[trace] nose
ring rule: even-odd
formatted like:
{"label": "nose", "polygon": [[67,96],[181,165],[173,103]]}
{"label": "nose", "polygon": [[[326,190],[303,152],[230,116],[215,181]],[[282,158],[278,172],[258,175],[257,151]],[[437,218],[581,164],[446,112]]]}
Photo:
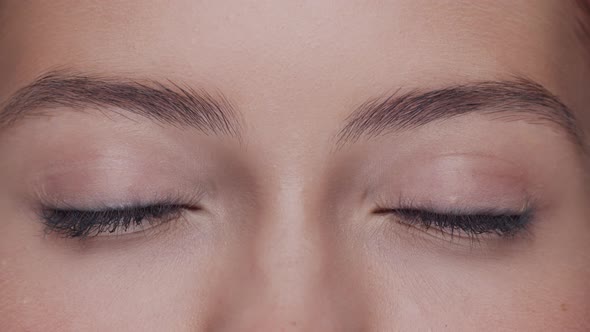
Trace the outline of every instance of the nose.
{"label": "nose", "polygon": [[248,263],[248,272],[236,284],[238,296],[232,300],[231,309],[224,314],[225,320],[224,331],[358,331],[363,329],[364,310],[360,294],[356,294],[355,280],[349,276],[335,239],[330,236],[330,225],[312,208],[305,208],[304,194],[299,192],[282,195],[282,200],[266,211],[257,221],[257,227],[251,240],[251,249],[243,257]]}

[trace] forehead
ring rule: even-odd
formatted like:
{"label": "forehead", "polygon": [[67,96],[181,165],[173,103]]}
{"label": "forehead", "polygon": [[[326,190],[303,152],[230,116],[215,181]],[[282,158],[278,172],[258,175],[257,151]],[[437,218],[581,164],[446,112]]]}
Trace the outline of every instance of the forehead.
{"label": "forehead", "polygon": [[47,69],[65,66],[102,72],[106,71],[131,75],[158,76],[203,84],[211,84],[244,101],[262,100],[279,105],[296,101],[304,107],[307,101],[317,107],[325,107],[317,101],[334,103],[334,98],[355,100],[358,95],[369,95],[405,86],[448,84],[470,80],[493,79],[523,74],[555,90],[564,89],[556,78],[565,77],[562,66],[573,53],[560,46],[569,27],[563,19],[568,10],[562,1],[424,1],[407,0],[387,1],[267,1],[253,2],[231,1],[63,1],[5,1],[3,5],[3,32],[0,42],[4,55],[0,61],[0,73],[19,73],[0,85],[1,92],[28,81]]}

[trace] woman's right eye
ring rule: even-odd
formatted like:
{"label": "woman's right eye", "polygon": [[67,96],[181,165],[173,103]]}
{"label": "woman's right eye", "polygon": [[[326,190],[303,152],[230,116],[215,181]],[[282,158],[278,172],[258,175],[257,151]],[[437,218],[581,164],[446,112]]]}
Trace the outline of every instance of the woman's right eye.
{"label": "woman's right eye", "polygon": [[191,208],[184,205],[175,204],[157,203],[159,204],[142,205],[119,208],[111,208],[91,210],[74,209],[46,208],[43,209],[40,216],[48,232],[54,232],[68,238],[83,238],[118,232],[123,233],[133,233],[142,231],[149,228],[175,220],[181,217],[183,212]]}

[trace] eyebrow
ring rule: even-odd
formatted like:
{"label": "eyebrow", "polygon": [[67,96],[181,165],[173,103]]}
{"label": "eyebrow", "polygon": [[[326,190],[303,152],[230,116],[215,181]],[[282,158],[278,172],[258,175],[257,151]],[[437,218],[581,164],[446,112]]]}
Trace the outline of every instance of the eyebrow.
{"label": "eyebrow", "polygon": [[[165,124],[193,127],[203,132],[240,138],[240,123],[238,113],[227,98],[217,90],[214,96],[203,90],[198,90],[169,81],[165,84],[155,81],[142,82],[125,79],[60,71],[52,71],[38,78],[32,83],[17,91],[0,110],[0,128],[7,127],[24,118],[32,116],[52,115],[47,111],[61,107],[78,110],[95,109],[120,114],[125,111]],[[419,127],[434,122],[472,113],[494,115],[497,119],[514,120],[526,120],[534,124],[552,124],[563,130],[575,144],[586,149],[582,133],[578,127],[573,112],[554,95],[537,82],[522,78],[516,78],[509,81],[490,81],[462,84],[428,91],[414,90],[402,94],[398,91],[390,96],[373,98],[362,104],[347,119],[343,128],[336,136],[337,148],[353,143],[364,137],[369,138]]]}
{"label": "eyebrow", "polygon": [[112,112],[123,115],[122,112],[129,112],[162,124],[193,127],[207,134],[225,135],[240,138],[240,122],[235,109],[229,101],[217,90],[214,96],[203,90],[196,90],[187,86],[181,86],[170,81],[166,84],[154,81],[141,81],[84,74],[78,74],[65,71],[52,71],[40,77],[11,96],[5,105],[0,108],[0,128],[10,126],[24,118],[34,116],[53,115],[48,111],[63,107],[76,110],[96,109],[103,113]]}
{"label": "eyebrow", "polygon": [[551,124],[562,130],[578,146],[584,146],[584,141],[573,112],[554,95],[538,83],[524,78],[515,78],[507,81],[489,81],[461,84],[428,91],[414,90],[404,93],[399,90],[390,96],[373,98],[362,104],[346,119],[344,127],[336,136],[337,147],[341,148],[347,144],[351,144],[362,138],[371,138],[399,131],[414,129],[436,121],[446,120],[469,114],[482,114],[491,115],[494,119],[510,121],[523,120],[535,124]]}

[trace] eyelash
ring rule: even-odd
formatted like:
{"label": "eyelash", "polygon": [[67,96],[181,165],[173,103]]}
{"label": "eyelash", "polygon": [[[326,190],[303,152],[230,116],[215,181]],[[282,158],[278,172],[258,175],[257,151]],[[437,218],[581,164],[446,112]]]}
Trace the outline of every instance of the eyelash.
{"label": "eyelash", "polygon": [[486,210],[470,212],[448,210],[450,211],[440,212],[428,208],[406,207],[392,209],[390,208],[379,208],[374,211],[375,214],[381,215],[394,216],[400,223],[410,226],[421,228],[427,231],[434,230],[446,235],[467,237],[473,240],[477,240],[482,236],[487,234],[502,237],[512,237],[526,230],[532,218],[532,209],[527,209],[520,212],[505,211],[499,210]]}
{"label": "eyelash", "polygon": [[[142,226],[146,223],[151,226],[162,224],[179,218],[188,207],[180,204],[162,202],[154,204],[133,206],[120,208],[111,208],[91,210],[44,208],[40,216],[44,223],[48,232],[55,232],[67,238],[84,238],[96,236],[105,233],[114,233],[121,229],[125,233],[129,228]],[[378,208],[373,212],[378,215],[395,216],[401,224],[422,228],[427,231],[435,229],[452,237],[458,233],[473,239],[478,239],[481,235],[490,234],[502,237],[511,237],[526,229],[532,217],[532,213],[530,209],[517,213],[508,211],[490,210],[473,212],[457,211],[436,212],[432,209],[424,208],[401,204],[401,208]]]}
{"label": "eyelash", "polygon": [[103,233],[114,233],[121,229],[124,233],[134,227],[139,227],[147,224],[151,226],[158,225],[180,218],[182,214],[188,207],[184,205],[169,203],[155,203],[157,204],[142,205],[118,208],[111,208],[91,210],[44,208],[40,217],[44,222],[47,231],[57,233],[67,238],[84,238],[96,236]]}

